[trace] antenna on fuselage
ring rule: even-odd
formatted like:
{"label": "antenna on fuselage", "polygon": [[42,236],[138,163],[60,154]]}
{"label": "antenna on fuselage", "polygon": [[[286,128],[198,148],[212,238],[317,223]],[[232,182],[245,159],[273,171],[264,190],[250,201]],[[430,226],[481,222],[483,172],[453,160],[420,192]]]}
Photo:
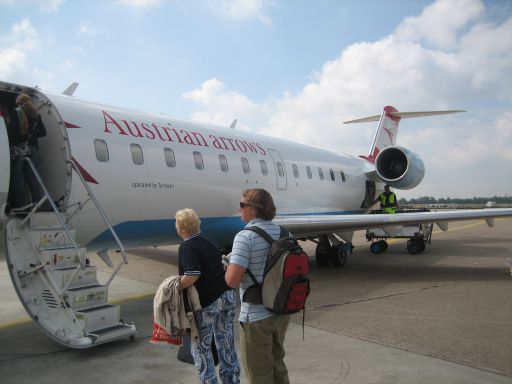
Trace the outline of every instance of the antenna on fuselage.
{"label": "antenna on fuselage", "polygon": [[75,92],[79,85],[79,83],[78,82],[74,82],[66,88],[63,92],[63,94],[69,96],[73,96],[74,92]]}

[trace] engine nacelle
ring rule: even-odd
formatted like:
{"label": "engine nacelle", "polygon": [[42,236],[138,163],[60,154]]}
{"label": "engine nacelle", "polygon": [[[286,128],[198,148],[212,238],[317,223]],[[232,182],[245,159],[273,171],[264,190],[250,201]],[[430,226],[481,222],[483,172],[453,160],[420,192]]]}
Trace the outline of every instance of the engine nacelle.
{"label": "engine nacelle", "polygon": [[425,170],[424,164],[421,158],[416,154],[405,148],[397,146],[391,146],[383,149],[377,156],[375,161],[377,174],[382,180],[394,188],[403,189],[411,189],[418,185],[422,180],[424,176]]}

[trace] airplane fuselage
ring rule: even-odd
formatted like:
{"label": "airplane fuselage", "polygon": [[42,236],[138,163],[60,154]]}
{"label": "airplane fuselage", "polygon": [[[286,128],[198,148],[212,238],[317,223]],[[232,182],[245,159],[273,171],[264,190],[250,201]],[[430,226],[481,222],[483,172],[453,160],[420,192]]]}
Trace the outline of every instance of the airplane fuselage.
{"label": "airplane fuselage", "polygon": [[[249,188],[265,188],[273,195],[279,215],[307,215],[363,213],[362,203],[366,188],[367,173],[373,170],[373,164],[360,158],[245,131],[175,119],[162,114],[151,114],[84,101],[67,96],[43,93],[32,88],[30,92],[39,100],[39,110],[49,134],[39,140],[42,160],[39,170],[54,200],[62,200],[61,208],[71,207],[86,200],[86,191],[76,175],[71,172],[68,162],[73,161],[79,169],[126,247],[169,244],[180,242],[174,230],[174,212],[185,207],[194,208],[201,217],[203,234],[221,245],[230,244],[234,235],[243,225],[238,214],[238,203],[242,190]],[[85,206],[73,219],[79,238],[90,249],[112,248],[112,239],[94,208]],[[9,84],[0,82],[0,90],[5,100],[9,97]]]}

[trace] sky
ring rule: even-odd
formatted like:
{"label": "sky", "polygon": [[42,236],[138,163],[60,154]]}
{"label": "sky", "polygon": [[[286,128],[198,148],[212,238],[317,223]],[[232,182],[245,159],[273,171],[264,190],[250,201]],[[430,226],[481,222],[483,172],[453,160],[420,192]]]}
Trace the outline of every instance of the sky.
{"label": "sky", "polygon": [[198,120],[228,126],[236,117],[237,129],[256,132],[356,155],[368,154],[377,123],[344,125],[343,121],[379,114],[384,106],[391,105],[402,111],[461,109],[467,112],[451,115],[401,120],[397,144],[416,152],[425,161],[426,173],[422,183],[410,191],[396,191],[399,197],[433,196],[437,197],[512,196],[512,1],[497,0],[166,0],[0,0],[0,80],[61,92],[74,81],[79,83],[76,97],[149,112],[162,112],[178,118]]}

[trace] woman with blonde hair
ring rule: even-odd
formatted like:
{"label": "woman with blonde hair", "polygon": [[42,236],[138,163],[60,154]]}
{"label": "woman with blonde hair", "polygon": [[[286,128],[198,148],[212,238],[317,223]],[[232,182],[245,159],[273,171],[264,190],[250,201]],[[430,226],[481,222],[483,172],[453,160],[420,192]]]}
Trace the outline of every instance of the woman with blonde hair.
{"label": "woman with blonde hair", "polygon": [[240,368],[236,351],[234,337],[234,327],[233,323],[236,309],[236,292],[227,286],[224,277],[225,271],[222,262],[222,254],[215,244],[200,235],[200,220],[194,209],[186,208],[175,213],[177,235],[184,241],[180,245],[178,253],[179,261],[180,286],[182,290],[194,285],[198,293],[202,309],[194,313],[199,334],[198,338],[191,341],[191,350],[201,383],[217,383],[215,366],[211,348],[213,342],[215,343],[220,365],[219,371],[222,383],[227,384],[240,383]]}

